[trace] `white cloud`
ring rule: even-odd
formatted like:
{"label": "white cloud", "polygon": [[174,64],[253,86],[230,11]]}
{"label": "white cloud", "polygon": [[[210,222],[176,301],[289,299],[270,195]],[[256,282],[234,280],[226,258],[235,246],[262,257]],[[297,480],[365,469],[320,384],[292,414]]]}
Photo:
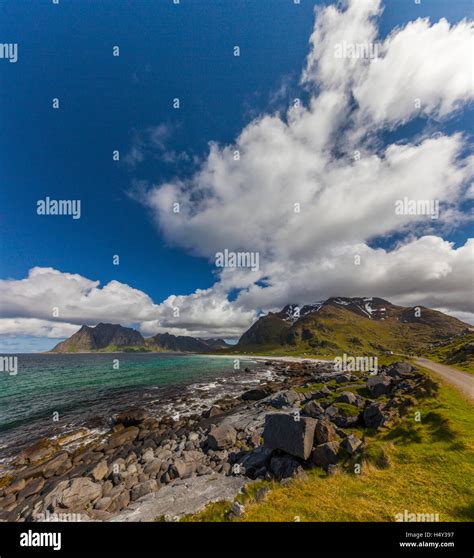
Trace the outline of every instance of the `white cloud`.
{"label": "white cloud", "polygon": [[[474,304],[472,298],[473,240],[458,248],[441,238],[442,226],[454,228],[467,217],[460,212],[460,202],[472,196],[473,161],[465,156],[467,138],[459,133],[432,136],[424,133],[400,143],[381,147],[378,133],[418,116],[446,118],[473,97],[467,80],[470,74],[469,57],[464,55],[472,37],[472,25],[464,21],[452,26],[443,20],[433,25],[422,19],[395,30],[380,45],[380,59],[335,58],[335,46],[340,43],[377,43],[377,18],[382,11],[378,0],[350,0],[345,10],[332,6],[318,10],[302,81],[311,95],[307,106],[291,107],[285,115],[269,114],[256,119],[243,129],[233,145],[223,146],[211,142],[209,155],[195,174],[158,185],[141,196],[154,211],[157,224],[169,242],[213,262],[215,253],[225,249],[260,252],[260,271],[223,269],[213,287],[187,295],[173,295],[156,305],[147,294],[115,280],[101,287],[97,281],[47,268],[33,268],[26,279],[0,281],[1,311],[0,334],[61,336],[78,324],[105,321],[126,324],[139,323],[145,336],[165,331],[181,335],[237,337],[254,321],[257,310],[276,309],[290,302],[304,303],[332,296],[380,296],[400,304],[429,306],[452,312],[474,323]],[[166,155],[167,128],[150,129],[137,136],[129,159],[132,166],[149,156]],[[440,201],[440,219],[435,222],[425,215],[396,215],[394,202],[405,197]],[[370,248],[372,239],[399,232],[404,240],[391,250]],[[235,302],[228,301],[228,293],[235,289],[241,290]],[[414,98],[421,99],[421,109],[415,109]],[[173,203],[180,203],[180,213],[173,212]],[[360,266],[354,264],[354,255],[362,257]],[[59,318],[53,318],[54,307],[59,309]]]}
{"label": "white cloud", "polygon": [[380,58],[371,61],[363,80],[354,89],[355,98],[359,105],[362,118],[369,118],[378,123],[403,123],[417,115],[430,115],[437,118],[444,118],[474,98],[474,88],[472,79],[473,57],[473,23],[465,20],[452,26],[444,19],[433,25],[426,19],[418,19],[402,29],[395,30],[383,44]]}
{"label": "white cloud", "polygon": [[[445,117],[465,104],[473,94],[468,86],[469,58],[462,55],[469,49],[473,26],[464,21],[452,27],[444,20],[432,25],[423,19],[394,30],[380,45],[380,59],[335,58],[335,47],[341,43],[378,43],[376,17],[382,12],[378,0],[348,1],[346,10],[331,6],[318,10],[309,54],[302,79],[312,92],[308,107],[290,108],[286,115],[263,115],[244,128],[233,145],[221,146],[211,142],[209,156],[193,176],[157,186],[148,192],[147,202],[154,210],[158,226],[170,242],[211,260],[222,249],[260,251],[260,274],[224,271],[214,289],[244,288],[234,305],[250,308],[275,308],[291,301],[309,301],[334,294],[349,295],[369,294],[395,298],[395,302],[443,304],[454,311],[469,308],[469,266],[472,262],[472,244],[456,249],[435,235],[466,220],[459,207],[473,174],[472,161],[465,157],[466,139],[462,134],[423,136],[380,148],[373,138],[388,125],[396,126],[420,114],[432,117]],[[439,201],[441,218],[435,222],[425,215],[396,215],[395,202],[404,198]],[[369,249],[371,239],[395,232],[410,234],[400,246],[390,251]],[[352,262],[355,250],[364,254],[364,265],[357,269]],[[267,289],[255,283],[266,276]],[[421,97],[421,109],[415,108],[414,97]],[[174,202],[180,203],[180,213],[172,212]],[[300,204],[301,212],[294,213],[294,204]]]}
{"label": "white cloud", "polygon": [[0,336],[25,336],[42,337],[56,339],[69,337],[79,329],[77,325],[61,322],[56,322],[34,318],[0,318]]}
{"label": "white cloud", "polygon": [[[191,296],[171,296],[161,304],[155,304],[147,294],[117,281],[112,281],[101,287],[98,281],[93,281],[77,274],[63,273],[53,268],[31,268],[27,278],[19,280],[0,280],[0,297],[3,302],[0,312],[0,335],[11,336],[15,335],[58,338],[71,336],[82,324],[95,325],[100,322],[116,323],[131,325],[138,323],[143,334],[149,336],[165,331],[204,337],[213,336],[235,337],[252,323],[256,312],[235,307],[230,303],[222,289],[199,290]],[[175,309],[179,309],[179,315],[175,315]]]}

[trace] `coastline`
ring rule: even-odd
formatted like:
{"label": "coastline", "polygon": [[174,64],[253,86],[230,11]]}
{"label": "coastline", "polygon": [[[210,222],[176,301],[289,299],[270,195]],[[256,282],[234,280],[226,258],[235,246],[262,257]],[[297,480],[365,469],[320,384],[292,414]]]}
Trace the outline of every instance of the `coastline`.
{"label": "coastline", "polygon": [[[253,371],[239,371],[240,382],[232,383],[227,376],[193,386],[191,390],[178,390],[163,415],[151,415],[146,408],[135,406],[112,416],[109,428],[93,437],[83,429],[54,438],[42,438],[18,453],[0,482],[0,521],[42,521],[51,514],[76,514],[80,521],[153,521],[165,516],[164,520],[173,521],[201,511],[211,502],[231,501],[255,482],[269,480],[283,483],[294,478],[302,478],[310,468],[319,467],[329,474],[364,452],[363,434],[353,434],[358,427],[389,427],[404,406],[410,405],[410,393],[427,382],[411,365],[404,363],[385,369],[375,379],[366,373],[354,374],[335,371],[331,363],[318,360],[266,357],[257,357],[260,363]],[[366,385],[370,390],[370,397],[360,396],[359,392]]]}

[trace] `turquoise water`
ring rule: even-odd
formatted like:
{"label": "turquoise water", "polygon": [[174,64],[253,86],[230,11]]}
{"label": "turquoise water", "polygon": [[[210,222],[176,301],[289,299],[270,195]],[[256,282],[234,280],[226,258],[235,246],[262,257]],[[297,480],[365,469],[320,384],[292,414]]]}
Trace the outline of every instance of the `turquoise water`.
{"label": "turquoise water", "polygon": [[[234,374],[233,359],[194,355],[144,354],[121,353],[117,354],[28,354],[18,355],[18,375],[10,375],[6,372],[0,373],[0,442],[5,443],[6,436],[14,430],[23,435],[37,435],[42,427],[41,418],[50,425],[53,412],[60,413],[61,425],[84,422],[93,418],[108,420],[115,411],[126,406],[159,401],[161,397],[172,392],[179,395],[186,384],[209,381],[219,376]],[[114,370],[114,362],[118,358],[119,368]]]}

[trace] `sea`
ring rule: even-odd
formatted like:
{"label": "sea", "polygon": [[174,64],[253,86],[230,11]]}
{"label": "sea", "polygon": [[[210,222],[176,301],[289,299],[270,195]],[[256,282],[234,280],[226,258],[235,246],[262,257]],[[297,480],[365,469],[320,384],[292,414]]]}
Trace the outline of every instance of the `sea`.
{"label": "sea", "polygon": [[237,362],[240,368],[235,369],[235,358],[193,354],[127,353],[96,353],[92,354],[18,354],[18,371],[14,376],[6,372],[0,372],[0,463],[25,447],[46,436],[53,437],[85,426],[92,432],[100,433],[109,429],[115,415],[125,408],[134,407],[144,408],[153,416],[200,413],[225,394],[236,395],[265,379],[272,377],[272,371],[250,359]]}

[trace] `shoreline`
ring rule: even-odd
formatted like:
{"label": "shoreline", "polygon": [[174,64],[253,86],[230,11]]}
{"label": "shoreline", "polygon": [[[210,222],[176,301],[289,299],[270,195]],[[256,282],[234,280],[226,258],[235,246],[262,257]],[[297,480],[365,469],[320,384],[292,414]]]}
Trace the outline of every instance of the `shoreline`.
{"label": "shoreline", "polygon": [[[319,466],[329,474],[364,451],[363,433],[354,434],[354,429],[362,427],[378,428],[390,426],[403,406],[411,405],[408,395],[418,386],[423,386],[426,379],[409,364],[393,365],[378,376],[338,372],[326,361],[293,358],[257,357],[260,365],[251,371],[239,371],[240,384],[231,384],[224,376],[217,399],[209,396],[219,380],[193,384],[193,391],[177,393],[166,414],[160,417],[151,415],[145,408],[137,406],[123,410],[113,417],[108,430],[92,441],[73,431],[57,439],[41,439],[15,456],[8,475],[0,480],[0,521],[43,521],[47,514],[75,513],[81,521],[153,521],[162,518],[173,521],[200,512],[210,502],[231,501],[251,483],[261,480],[284,482],[304,476],[306,470]],[[368,385],[370,397],[360,396],[358,390]]]}

